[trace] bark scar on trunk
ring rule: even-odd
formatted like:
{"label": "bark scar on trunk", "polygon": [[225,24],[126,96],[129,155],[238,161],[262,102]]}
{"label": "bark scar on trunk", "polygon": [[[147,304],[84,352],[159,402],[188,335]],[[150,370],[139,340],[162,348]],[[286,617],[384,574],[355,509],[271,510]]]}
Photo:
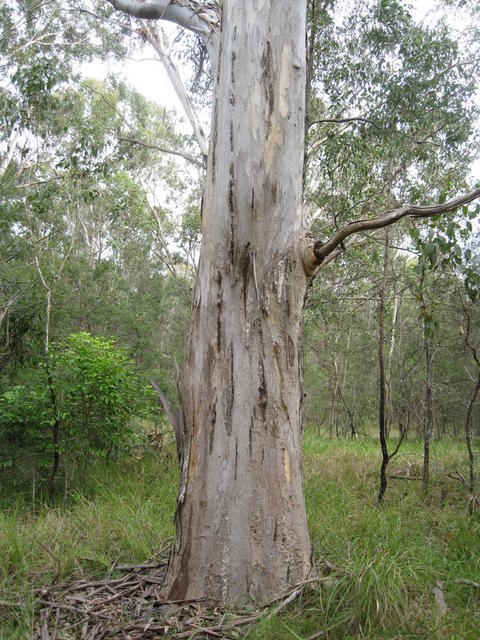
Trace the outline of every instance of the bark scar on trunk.
{"label": "bark scar on trunk", "polygon": [[222,320],[223,316],[223,296],[222,277],[222,273],[218,269],[216,281],[218,285],[217,304],[217,327],[216,338],[217,352],[221,354],[222,348],[223,328],[223,324]]}
{"label": "bark scar on trunk", "polygon": [[230,223],[230,237],[229,241],[228,264],[229,265],[231,274],[235,272],[234,266],[235,266],[236,249],[237,213],[237,199],[235,175],[235,166],[233,162],[230,165],[230,177],[228,191],[228,203]]}
{"label": "bark scar on trunk", "polygon": [[313,236],[306,232],[300,242],[300,247],[302,255],[302,259],[304,270],[308,278],[313,279],[317,274],[323,262],[323,258],[319,259],[316,254],[316,248],[319,242]]}
{"label": "bark scar on trunk", "polygon": [[225,389],[226,401],[225,429],[230,436],[232,432],[232,419],[235,396],[234,362],[234,352],[233,343],[231,340],[228,352],[227,360],[225,368],[226,380]]}

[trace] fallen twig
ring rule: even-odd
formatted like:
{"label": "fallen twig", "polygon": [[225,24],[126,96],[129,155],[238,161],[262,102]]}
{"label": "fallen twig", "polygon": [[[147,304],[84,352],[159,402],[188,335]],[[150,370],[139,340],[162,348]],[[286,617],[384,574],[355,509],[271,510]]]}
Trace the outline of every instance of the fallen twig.
{"label": "fallen twig", "polygon": [[7,601],[3,600],[0,600],[0,607],[7,608],[15,608],[22,609],[24,606],[24,604],[16,602]]}
{"label": "fallen twig", "polygon": [[295,590],[276,607],[267,617],[270,618],[277,615],[283,610],[301,594],[303,590],[303,586]]}
{"label": "fallen twig", "polygon": [[236,628],[254,623],[263,618],[270,618],[282,612],[303,593],[306,586],[328,579],[322,576],[310,579],[294,586],[289,592],[269,603],[256,612],[249,612],[227,620],[226,615],[217,609],[206,611],[203,600],[186,602],[162,600],[159,594],[159,585],[163,583],[167,564],[161,560],[142,564],[116,566],[114,570],[127,571],[123,578],[90,581],[84,580],[56,584],[37,590],[36,608],[40,607],[35,620],[33,640],[50,640],[63,630],[80,629],[80,638],[95,640],[109,639],[152,640],[168,635],[179,639],[197,636],[230,639],[237,637]]}
{"label": "fallen twig", "polygon": [[478,583],[472,580],[463,578],[455,579],[455,583],[460,584],[471,586],[475,588],[480,588],[480,583]]}
{"label": "fallen twig", "polygon": [[115,571],[126,571],[128,572],[159,568],[164,566],[168,563],[161,561],[163,562],[145,563],[141,564],[123,565],[119,565],[115,567]]}

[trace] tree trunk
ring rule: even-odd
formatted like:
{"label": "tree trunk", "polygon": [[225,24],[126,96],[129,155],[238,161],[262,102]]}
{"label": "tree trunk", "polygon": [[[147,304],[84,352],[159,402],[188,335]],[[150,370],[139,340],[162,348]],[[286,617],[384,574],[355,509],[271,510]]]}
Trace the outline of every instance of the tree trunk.
{"label": "tree trunk", "polygon": [[386,385],[385,380],[384,345],[385,338],[384,331],[384,314],[388,269],[388,230],[385,231],[384,255],[383,273],[380,296],[378,322],[379,328],[378,359],[379,365],[379,437],[382,454],[382,461],[380,475],[380,485],[378,497],[378,502],[381,503],[387,488],[387,481],[386,472],[390,457],[388,451],[386,436],[386,408],[385,389]]}
{"label": "tree trunk", "polygon": [[385,402],[386,406],[385,413],[386,433],[388,438],[390,434],[390,428],[393,422],[392,377],[392,363],[396,339],[396,332],[399,309],[402,302],[402,292],[399,293],[396,289],[396,285],[394,283],[394,301],[392,323],[392,330],[388,355],[385,368],[385,381],[386,397]]}
{"label": "tree trunk", "polygon": [[188,352],[182,388],[182,455],[175,538],[165,585],[165,595],[174,600],[203,598],[223,604],[240,604],[249,600],[265,602],[309,577],[312,565],[301,477],[303,370],[301,351],[304,300],[310,279],[303,264],[304,236],[301,213],[304,128],[305,59],[305,2],[265,0],[261,2],[225,0],[223,8],[216,95],[203,212],[203,241],[194,298]]}
{"label": "tree trunk", "polygon": [[480,390],[480,369],[478,370],[475,388],[469,403],[465,424],[465,437],[469,460],[469,480],[468,484],[469,496],[469,515],[473,516],[474,506],[477,501],[475,493],[474,455],[472,443],[472,430],[471,426],[473,409]]}
{"label": "tree trunk", "polygon": [[333,439],[335,429],[336,419],[336,405],[338,385],[338,369],[336,359],[334,356],[334,371],[333,380],[331,384],[331,402],[330,406],[329,429],[329,435],[330,439]]}
{"label": "tree trunk", "polygon": [[465,421],[465,437],[469,460],[469,480],[468,484],[469,496],[469,515],[472,516],[475,504],[479,504],[475,494],[475,474],[474,463],[475,463],[472,439],[472,420],[474,407],[480,391],[480,360],[478,352],[478,342],[476,347],[470,340],[471,324],[470,315],[467,307],[463,304],[466,325],[465,344],[470,352],[477,367],[477,379],[469,404]]}
{"label": "tree trunk", "polygon": [[420,295],[422,307],[423,319],[423,327],[424,349],[426,373],[425,386],[425,414],[423,430],[424,453],[423,466],[423,474],[422,479],[424,492],[428,490],[430,465],[430,444],[433,431],[433,401],[432,392],[433,382],[431,345],[430,338],[427,327],[427,323],[425,311],[424,287],[425,272],[423,268],[420,280]]}

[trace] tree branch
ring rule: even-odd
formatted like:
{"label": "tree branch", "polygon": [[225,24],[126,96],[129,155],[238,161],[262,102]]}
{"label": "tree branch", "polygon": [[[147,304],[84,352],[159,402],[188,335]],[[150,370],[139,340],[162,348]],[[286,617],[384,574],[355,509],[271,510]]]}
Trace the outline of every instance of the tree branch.
{"label": "tree branch", "polygon": [[145,142],[140,140],[129,138],[119,137],[118,140],[120,141],[127,142],[138,145],[148,148],[156,150],[166,154],[178,156],[184,159],[194,165],[202,169],[203,167],[203,163],[192,156],[182,151],[169,149],[150,143]]}
{"label": "tree branch", "polygon": [[19,141],[19,132],[14,130],[11,133],[8,141],[7,148],[5,155],[0,165],[0,179],[6,171],[11,161]]}
{"label": "tree branch", "polygon": [[156,382],[151,377],[150,382],[152,386],[156,392],[160,400],[164,410],[170,422],[174,429],[175,436],[177,449],[177,454],[179,461],[181,456],[180,429],[179,408],[174,408],[172,409],[168,400]]}
{"label": "tree branch", "polygon": [[331,123],[344,124],[359,122],[372,125],[374,127],[379,130],[383,130],[383,128],[374,121],[370,119],[360,116],[352,117],[339,118],[329,118],[319,119],[310,123],[308,127],[312,127],[319,124]]}
{"label": "tree branch", "polygon": [[172,22],[193,32],[200,36],[205,43],[213,68],[216,66],[218,37],[219,13],[217,7],[211,3],[205,4],[201,3],[196,0],[107,0],[114,8],[136,18],[152,20],[162,19]]}
{"label": "tree branch", "polygon": [[442,204],[429,206],[408,205],[389,211],[375,218],[353,222],[341,229],[329,240],[325,243],[319,240],[314,244],[313,252],[317,266],[321,264],[345,239],[352,235],[360,232],[383,228],[392,225],[405,217],[420,218],[427,218],[454,211],[460,207],[480,198],[480,187],[475,190],[452,199]]}
{"label": "tree branch", "polygon": [[0,329],[1,327],[4,319],[7,315],[9,311],[10,307],[12,307],[16,302],[18,298],[10,300],[0,308]]}
{"label": "tree branch", "polygon": [[176,94],[192,127],[196,139],[205,162],[208,155],[208,141],[194,108],[181,79],[180,74],[176,66],[171,57],[166,50],[165,43],[165,37],[162,30],[156,30],[150,25],[143,23],[141,29],[141,33],[152,46],[163,65],[169,77]]}

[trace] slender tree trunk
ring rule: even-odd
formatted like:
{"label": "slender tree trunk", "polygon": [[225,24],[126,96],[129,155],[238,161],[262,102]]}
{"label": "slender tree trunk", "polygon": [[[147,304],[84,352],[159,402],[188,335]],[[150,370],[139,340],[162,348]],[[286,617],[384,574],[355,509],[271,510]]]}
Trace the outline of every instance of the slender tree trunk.
{"label": "slender tree trunk", "polygon": [[423,269],[421,276],[420,287],[420,294],[423,312],[423,326],[424,350],[426,371],[425,390],[425,419],[423,431],[424,452],[423,467],[423,488],[426,493],[429,481],[430,443],[433,431],[433,407],[432,384],[432,359],[430,338],[428,334],[427,324],[425,311],[424,290],[424,281],[425,273]]}
{"label": "slender tree trunk", "polygon": [[53,462],[49,485],[49,499],[53,500],[56,490],[56,486],[59,464],[59,452],[58,443],[60,426],[59,423],[57,398],[53,382],[53,378],[50,365],[49,354],[50,330],[50,322],[52,302],[52,293],[51,288],[44,284],[46,291],[46,305],[44,335],[44,349],[45,367],[52,411],[53,415],[52,438]]}
{"label": "slender tree trunk", "polygon": [[348,359],[350,347],[351,337],[351,323],[348,329],[347,337],[347,341],[344,353],[343,373],[341,385],[339,389],[339,393],[349,420],[350,434],[351,438],[355,438],[356,434],[356,429],[354,421],[354,413],[347,404],[345,399],[344,392],[346,386],[348,367]]}
{"label": "slender tree trunk", "polygon": [[301,353],[304,301],[309,281],[303,262],[305,238],[301,218],[304,123],[305,62],[305,4],[296,0],[276,1],[224,0],[217,85],[204,203],[202,248],[194,296],[188,352],[181,392],[182,405],[181,430],[182,447],[181,476],[175,523],[176,530],[164,591],[173,600],[203,598],[225,604],[270,600],[310,576],[312,564],[301,477],[303,370]]}
{"label": "slender tree trunk", "polygon": [[472,430],[471,426],[473,409],[480,390],[480,370],[479,368],[476,384],[469,405],[465,422],[465,435],[466,443],[469,459],[469,482],[468,486],[469,494],[469,515],[472,516],[476,500],[475,495],[475,485],[474,462],[474,456],[472,444]]}
{"label": "slender tree trunk", "polygon": [[[53,459],[52,471],[49,486],[49,497],[51,501],[55,494],[57,477],[59,465],[59,446],[60,422],[57,396],[54,385],[50,364],[49,356],[50,334],[50,327],[52,303],[52,297],[54,290],[60,279],[63,270],[73,248],[75,239],[75,227],[73,225],[71,243],[56,274],[53,277],[50,284],[47,283],[41,268],[36,246],[36,243],[32,229],[30,231],[35,265],[42,285],[46,293],[45,323],[44,328],[44,352],[47,381],[52,409],[53,415],[52,437]],[[69,213],[68,206],[66,211]]]}
{"label": "slender tree trunk", "polygon": [[17,147],[20,136],[18,131],[12,131],[8,140],[6,152],[2,161],[0,164],[0,178],[5,173],[12,159],[14,154]]}
{"label": "slender tree trunk", "polygon": [[151,24],[145,23],[142,27],[142,34],[150,43],[159,57],[168,75],[176,94],[191,125],[196,140],[198,144],[203,158],[206,159],[208,152],[208,142],[194,108],[182,82],[180,75],[176,66],[164,45],[162,31],[158,32]]}
{"label": "slender tree trunk", "polygon": [[336,360],[334,357],[334,374],[332,383],[331,402],[330,406],[329,425],[329,435],[330,439],[333,439],[336,421],[336,405],[338,386],[338,369]]}
{"label": "slender tree trunk", "polygon": [[430,340],[424,327],[424,347],[426,367],[426,377],[425,396],[426,414],[424,430],[424,450],[423,473],[423,485],[425,492],[428,488],[429,480],[430,442],[433,431],[432,389],[432,370],[431,349]]}
{"label": "slender tree trunk", "polygon": [[468,349],[471,353],[474,361],[477,367],[477,380],[469,404],[465,421],[465,437],[469,460],[469,481],[468,485],[469,495],[469,515],[473,516],[474,507],[478,501],[475,494],[474,453],[472,443],[472,422],[473,410],[480,391],[480,360],[478,352],[478,343],[476,347],[470,340],[471,326],[470,315],[467,307],[463,304],[466,323],[465,344]]}
{"label": "slender tree trunk", "polygon": [[47,357],[46,362],[47,384],[48,384],[50,397],[54,419],[52,430],[53,463],[49,487],[49,497],[52,501],[56,492],[56,485],[59,466],[59,439],[60,425],[59,421],[57,399],[53,383],[53,379],[49,362]]}
{"label": "slender tree trunk", "polygon": [[379,328],[378,358],[379,366],[379,436],[382,454],[382,461],[380,475],[380,487],[378,497],[378,503],[382,502],[387,486],[386,470],[390,459],[388,452],[386,436],[386,428],[385,375],[384,352],[384,342],[385,338],[384,331],[384,314],[388,269],[388,229],[385,232],[384,257],[383,274],[380,295],[378,322]]}
{"label": "slender tree trunk", "polygon": [[386,402],[386,432],[388,437],[390,433],[390,428],[393,421],[392,387],[392,364],[395,347],[396,337],[396,328],[402,296],[394,287],[394,299],[392,323],[392,330],[389,350],[385,370]]}

